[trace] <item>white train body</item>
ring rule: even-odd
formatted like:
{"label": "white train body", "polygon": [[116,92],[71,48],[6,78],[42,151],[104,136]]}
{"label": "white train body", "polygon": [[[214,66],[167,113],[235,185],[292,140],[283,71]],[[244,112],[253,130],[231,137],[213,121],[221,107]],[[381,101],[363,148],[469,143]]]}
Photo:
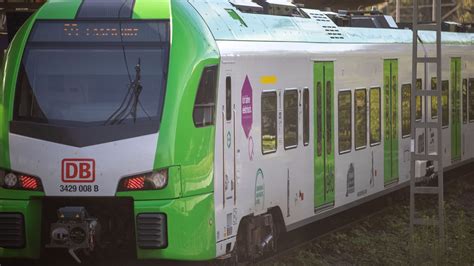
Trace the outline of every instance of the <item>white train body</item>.
{"label": "white train body", "polygon": [[[226,254],[226,246],[230,243],[234,247],[239,223],[243,217],[260,215],[275,207],[280,209],[287,230],[291,230],[409,185],[411,136],[402,136],[402,102],[400,90],[402,85],[411,84],[412,45],[408,42],[351,43],[323,43],[221,40],[217,42],[221,56],[217,108],[215,158],[215,178],[214,182],[216,215],[217,256]],[[320,209],[315,206],[315,101],[315,88],[314,65],[319,62],[332,62],[334,67],[334,80],[332,105],[334,109],[334,183],[334,201]],[[383,91],[384,85],[384,61],[394,59],[398,64],[397,86],[398,156],[398,174],[392,182],[387,183],[384,179],[384,145],[385,135]],[[277,151],[267,154],[262,153],[262,92],[277,92]],[[451,81],[451,58],[461,58],[461,80],[474,78],[474,49],[472,43],[467,45],[451,44],[443,45],[442,68],[442,79]],[[451,126],[443,128],[443,162],[445,170],[470,161],[474,158],[474,143],[467,140],[474,138],[474,123],[461,123],[461,159],[452,160],[451,151]],[[292,90],[298,90],[298,134],[296,147],[284,148],[284,93]],[[349,151],[339,152],[338,96],[341,91],[351,91],[351,147]],[[354,96],[357,89],[366,89],[367,143],[366,147],[355,150]],[[381,109],[381,142],[374,145],[369,144],[370,121],[369,88],[382,88]],[[305,146],[303,132],[303,89],[309,89],[309,143]],[[231,77],[231,93],[232,119],[226,119],[226,77]],[[432,43],[420,46],[420,53],[427,52],[427,56],[434,55],[436,46]],[[246,78],[250,84],[252,98],[251,123],[247,118],[249,111]],[[432,134],[427,145],[429,152],[435,151],[436,136]],[[428,81],[437,75],[435,65],[428,68]],[[420,66],[418,76],[425,86],[424,69]],[[411,37],[411,31],[398,30],[404,39]],[[395,30],[389,30],[377,37],[398,38],[390,35]],[[452,91],[450,86],[449,116],[452,117]],[[427,104],[428,120],[432,121],[430,103]],[[456,34],[443,33],[443,37],[455,38]],[[423,118],[425,114],[425,103],[423,103]]]}

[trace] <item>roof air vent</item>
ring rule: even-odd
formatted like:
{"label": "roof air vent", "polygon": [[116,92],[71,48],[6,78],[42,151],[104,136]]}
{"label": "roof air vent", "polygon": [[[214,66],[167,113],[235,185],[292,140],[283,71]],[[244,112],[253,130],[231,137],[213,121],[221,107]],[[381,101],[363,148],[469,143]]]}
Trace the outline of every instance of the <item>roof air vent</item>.
{"label": "roof air vent", "polygon": [[344,39],[344,37],[339,28],[328,16],[328,15],[318,10],[304,9],[303,10],[309,17],[317,22],[324,30],[329,37],[336,40]]}
{"label": "roof air vent", "polygon": [[244,13],[262,13],[264,9],[263,8],[263,7],[249,0],[229,0],[230,3],[240,11]]}
{"label": "roof air vent", "polygon": [[301,15],[299,11],[298,12],[298,7],[291,2],[292,1],[284,0],[254,0],[254,1],[263,7],[264,11],[265,14],[281,16],[292,16],[301,17]]}

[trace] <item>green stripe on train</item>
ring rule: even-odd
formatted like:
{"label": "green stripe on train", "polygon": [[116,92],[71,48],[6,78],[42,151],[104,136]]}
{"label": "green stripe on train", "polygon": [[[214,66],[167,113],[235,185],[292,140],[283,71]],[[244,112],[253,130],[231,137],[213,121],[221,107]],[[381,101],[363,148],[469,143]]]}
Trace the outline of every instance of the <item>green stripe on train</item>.
{"label": "green stripe on train", "polygon": [[399,175],[399,160],[398,156],[399,154],[398,147],[399,149],[398,136],[398,59],[388,59],[384,61],[384,88],[383,92],[384,98],[384,108],[385,106],[384,117],[384,181],[385,185],[389,185],[398,181]]}
{"label": "green stripe on train", "polygon": [[[182,247],[190,248],[189,252],[180,255],[182,259],[210,259],[216,256],[216,235],[214,217],[214,187],[213,178],[215,134],[215,127],[211,126],[200,128],[196,128],[192,119],[193,107],[201,75],[205,66],[219,64],[220,58],[216,43],[208,28],[198,13],[185,1],[173,1],[171,12],[173,32],[167,85],[162,120],[160,126],[160,132],[154,165],[154,170],[179,164],[180,169],[182,205],[186,212],[175,210],[171,213],[177,217],[183,217],[187,213],[193,217],[189,221],[173,225],[170,229],[174,237],[170,241],[182,243]],[[171,245],[165,253],[139,250],[138,255],[142,259],[174,257],[184,249],[174,249]],[[197,217],[207,217],[198,224]],[[138,200],[139,195],[133,197]],[[182,216],[177,215],[180,211]],[[194,239],[199,239],[198,243]]]}
{"label": "green stripe on train", "polygon": [[37,15],[37,19],[74,19],[79,8],[82,2],[81,0],[72,0],[68,1],[54,0],[50,0],[38,10]]}
{"label": "green stripe on train", "polygon": [[[12,41],[5,57],[1,73],[0,96],[0,167],[10,169],[9,138],[8,139],[9,123],[12,119],[13,113],[13,109],[14,89],[15,87],[24,47],[28,38],[28,34],[32,28],[33,22],[36,18],[36,15],[32,15],[19,30]],[[4,191],[0,188],[3,196]]]}
{"label": "green stripe on train", "polygon": [[313,67],[314,89],[314,133],[315,131],[314,140],[315,145],[314,156],[314,175],[315,179],[314,186],[314,207],[315,209],[333,205],[335,198],[335,183],[334,128],[334,108],[333,104],[334,100],[334,62],[315,62]]}
{"label": "green stripe on train", "polygon": [[177,164],[181,166],[182,190],[182,196],[188,196],[206,193],[213,191],[214,138],[215,134],[215,126],[196,128],[192,120],[192,115],[195,98],[201,74],[205,66],[218,64],[220,60],[216,44],[211,34],[197,12],[185,2],[174,1],[172,11],[173,33],[167,86],[162,121],[160,125],[160,133],[154,166],[155,170]]}
{"label": "green stripe on train", "polygon": [[133,13],[133,19],[170,19],[171,12],[170,11],[170,0],[135,0],[134,8]]}
{"label": "green stripe on train", "polygon": [[[175,190],[174,198],[182,197],[179,201],[184,203],[185,209],[175,210],[172,215],[177,217],[176,221],[182,220],[183,215],[194,213],[198,217],[210,217],[205,222],[207,226],[195,231],[192,239],[200,239],[200,244],[192,247],[191,259],[210,259],[215,257],[215,234],[213,184],[214,143],[215,127],[195,128],[192,119],[192,111],[200,77],[204,66],[219,64],[220,58],[215,41],[199,14],[185,1],[172,1],[176,8],[169,10],[170,6],[167,1],[157,1],[149,5],[152,1],[137,0],[133,17],[139,19],[160,19],[173,18],[172,42],[166,95],[162,122],[160,126],[160,136],[157,147],[154,165],[155,169],[173,166],[179,166],[173,176],[182,180],[180,187]],[[46,3],[36,14],[32,16],[18,32],[7,55],[2,78],[0,102],[0,167],[10,168],[10,160],[8,134],[9,130],[8,125],[12,118],[13,100],[18,72],[24,48],[35,19],[74,19],[81,1],[53,1]],[[140,258],[172,258],[187,247],[185,236],[173,237],[169,240],[182,245],[171,245],[166,252],[138,252]],[[160,199],[160,193],[147,191],[130,194],[136,202],[145,203],[149,199]],[[20,250],[16,256],[22,257],[35,252],[34,247],[30,245],[25,249]],[[12,198],[27,199],[38,194],[27,192],[15,194]],[[197,228],[195,224],[187,224],[181,230],[188,233]],[[33,224],[28,221],[27,226],[37,226],[37,223]],[[4,195],[5,191],[0,188],[0,194]],[[180,258],[185,259],[187,254],[183,254]],[[197,219],[187,221],[195,223]],[[180,226],[175,224],[170,227]]]}

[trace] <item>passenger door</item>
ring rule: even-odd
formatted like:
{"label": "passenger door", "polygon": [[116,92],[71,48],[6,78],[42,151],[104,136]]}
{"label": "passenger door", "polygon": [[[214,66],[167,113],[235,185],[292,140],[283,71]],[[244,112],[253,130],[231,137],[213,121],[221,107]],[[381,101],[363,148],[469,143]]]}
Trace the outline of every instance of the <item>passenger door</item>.
{"label": "passenger door", "polygon": [[334,206],[335,180],[335,169],[334,146],[334,114],[333,112],[334,108],[333,104],[334,100],[334,62],[315,62],[313,67],[314,85],[314,138],[315,147],[314,152],[314,175],[315,179],[314,188],[314,202],[315,210]]}
{"label": "passenger door", "polygon": [[225,82],[225,101],[221,108],[222,112],[222,131],[223,167],[223,206],[226,217],[225,229],[224,234],[224,238],[234,235],[236,233],[233,229],[233,213],[236,200],[236,172],[235,149],[235,104],[234,102],[235,98],[232,89],[232,79],[230,70],[225,71],[226,75]]}
{"label": "passenger door", "polygon": [[461,98],[461,58],[451,58],[451,88],[452,108],[451,115],[452,113],[451,134],[451,160],[456,161],[461,160]]}
{"label": "passenger door", "polygon": [[384,114],[384,182],[385,186],[398,182],[399,177],[399,161],[398,157],[399,152],[398,125],[398,59],[386,59],[384,62]]}

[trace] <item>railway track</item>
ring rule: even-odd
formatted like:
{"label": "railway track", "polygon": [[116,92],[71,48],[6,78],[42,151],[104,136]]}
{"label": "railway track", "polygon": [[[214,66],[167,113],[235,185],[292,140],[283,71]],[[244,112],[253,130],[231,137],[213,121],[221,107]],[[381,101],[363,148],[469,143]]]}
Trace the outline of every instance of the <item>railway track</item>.
{"label": "railway track", "polygon": [[[408,204],[403,201],[409,197],[409,186],[400,190],[363,204],[348,210],[285,234],[280,240],[277,254],[260,260],[255,263],[262,265],[274,264],[282,258],[296,251],[301,249],[310,243],[316,240],[351,227],[382,213],[388,208],[397,204]],[[457,182],[462,182],[465,178],[474,174],[474,163],[470,163],[459,168],[449,171],[445,175],[445,188],[451,186]]]}

